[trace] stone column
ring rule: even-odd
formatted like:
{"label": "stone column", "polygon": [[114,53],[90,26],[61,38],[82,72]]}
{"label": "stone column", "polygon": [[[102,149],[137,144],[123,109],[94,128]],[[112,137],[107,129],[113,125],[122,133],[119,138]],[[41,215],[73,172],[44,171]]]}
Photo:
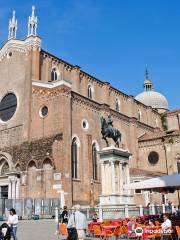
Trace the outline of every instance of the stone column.
{"label": "stone column", "polygon": [[104,175],[105,168],[104,170],[105,167],[103,161],[101,164],[101,180],[102,192],[103,196],[105,192],[105,173]]}
{"label": "stone column", "polygon": [[116,190],[119,194],[120,184],[120,176],[119,165],[119,161],[117,164],[117,170],[116,168],[117,176],[117,183]]}
{"label": "stone column", "polygon": [[126,166],[126,183],[127,185],[130,184],[130,178],[129,169],[129,165],[128,164],[124,165]]}
{"label": "stone column", "polygon": [[108,185],[107,180],[107,173],[108,175],[107,171],[107,167],[105,163],[103,165],[104,174],[103,179],[104,177],[104,190],[103,194],[107,194],[107,183]]}
{"label": "stone column", "polygon": [[128,205],[125,205],[125,217],[128,218],[129,216],[129,212]]}
{"label": "stone column", "polygon": [[111,191],[112,185],[111,187],[112,181],[112,177],[111,170],[110,166],[107,166],[111,163],[108,162],[108,164],[106,164],[107,175],[106,178],[107,190],[107,194],[110,194],[111,192]]}
{"label": "stone column", "polygon": [[62,190],[60,194],[61,204],[60,203],[62,210],[65,204],[64,191]]}
{"label": "stone column", "polygon": [[112,194],[116,193],[115,192],[115,163],[113,162],[111,162],[111,174],[112,188]]}
{"label": "stone column", "polygon": [[142,205],[139,205],[139,212],[140,216],[143,216],[143,209]]}
{"label": "stone column", "polygon": [[108,166],[109,174],[109,185],[108,189],[109,189],[108,191],[109,195],[112,191],[112,173],[111,169],[112,171],[111,166],[111,162],[109,162],[109,168]]}
{"label": "stone column", "polygon": [[8,191],[8,199],[11,199],[12,197],[12,183],[10,178],[9,178]]}
{"label": "stone column", "polygon": [[20,187],[20,179],[17,178],[16,185],[16,199],[19,199],[19,195]]}
{"label": "stone column", "polygon": [[[123,177],[126,177],[126,184],[129,185],[130,183],[130,177],[129,170],[129,166],[126,162],[125,166],[126,168],[126,176]],[[130,190],[127,190],[127,194],[130,194]]]}
{"label": "stone column", "polygon": [[120,194],[123,194],[123,174],[122,163],[119,163],[119,176],[120,174],[119,185],[120,189],[119,190]]}
{"label": "stone column", "polygon": [[14,177],[12,180],[12,199],[15,199],[16,197],[16,180]]}

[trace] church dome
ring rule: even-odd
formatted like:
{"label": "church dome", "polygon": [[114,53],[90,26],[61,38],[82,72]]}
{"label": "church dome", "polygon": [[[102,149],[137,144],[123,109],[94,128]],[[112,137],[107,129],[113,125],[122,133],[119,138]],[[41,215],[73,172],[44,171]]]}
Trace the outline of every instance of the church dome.
{"label": "church dome", "polygon": [[148,106],[150,106],[155,109],[161,110],[168,110],[168,102],[166,98],[161,93],[154,91],[153,85],[148,75],[149,75],[147,68],[147,66],[146,65],[144,85],[144,92],[141,93],[136,96],[135,99],[140,102]]}
{"label": "church dome", "polygon": [[163,109],[168,110],[168,102],[166,98],[160,93],[153,90],[149,91],[145,91],[139,94],[135,97],[135,99],[144,104],[148,106],[151,106],[152,108],[159,109]]}

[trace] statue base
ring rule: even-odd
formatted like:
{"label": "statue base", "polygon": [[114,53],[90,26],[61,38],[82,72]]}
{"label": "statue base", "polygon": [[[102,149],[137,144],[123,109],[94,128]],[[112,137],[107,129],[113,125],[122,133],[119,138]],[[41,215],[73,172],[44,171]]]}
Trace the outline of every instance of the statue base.
{"label": "statue base", "polygon": [[[127,217],[127,211],[132,212],[132,215],[135,215],[135,210],[134,197],[129,190],[125,190],[122,186],[130,184],[129,167],[129,162],[131,154],[128,150],[112,147],[108,147],[99,151],[101,166],[102,189],[102,193],[99,197],[100,202],[100,206],[104,209],[112,209],[118,209],[116,216],[121,217]],[[109,217],[103,215],[105,219],[109,219]],[[110,218],[114,218],[114,216],[110,215]]]}
{"label": "statue base", "polygon": [[100,195],[99,197],[100,201],[100,205],[103,207],[111,208],[113,207],[115,208],[119,206],[121,207],[127,205],[135,206],[134,205],[134,199],[133,195],[127,194],[129,195],[123,194],[124,195],[120,194],[109,194],[107,195]]}

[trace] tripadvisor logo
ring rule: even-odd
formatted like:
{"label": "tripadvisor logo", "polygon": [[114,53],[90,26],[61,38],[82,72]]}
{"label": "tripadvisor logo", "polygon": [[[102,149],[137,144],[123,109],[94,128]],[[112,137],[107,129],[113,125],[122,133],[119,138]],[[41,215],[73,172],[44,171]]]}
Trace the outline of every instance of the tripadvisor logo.
{"label": "tripadvisor logo", "polygon": [[145,229],[144,232],[146,234],[171,234],[173,231],[170,229]]}
{"label": "tripadvisor logo", "polygon": [[137,227],[135,230],[135,232],[136,236],[140,236],[139,237],[143,235],[144,234],[149,234],[147,235],[156,234],[171,234],[173,231],[170,229],[144,229],[140,227]]}
{"label": "tripadvisor logo", "polygon": [[143,229],[141,227],[137,227],[135,230],[136,237],[137,236],[142,236],[143,232]]}

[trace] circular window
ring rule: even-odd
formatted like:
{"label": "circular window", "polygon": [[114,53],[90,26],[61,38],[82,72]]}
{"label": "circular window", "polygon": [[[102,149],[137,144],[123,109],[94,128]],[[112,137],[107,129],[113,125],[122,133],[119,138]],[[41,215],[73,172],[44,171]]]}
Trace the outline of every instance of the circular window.
{"label": "circular window", "polygon": [[44,118],[45,117],[48,115],[48,107],[47,106],[43,106],[40,110],[40,116]]}
{"label": "circular window", "polygon": [[15,112],[17,107],[17,99],[15,95],[16,94],[11,93],[7,93],[9,94],[6,94],[3,98],[0,103],[0,119],[3,121],[9,121],[7,120],[11,119]]}
{"label": "circular window", "polygon": [[12,56],[12,52],[10,52],[7,54],[7,58],[11,58]]}
{"label": "circular window", "polygon": [[85,130],[87,130],[89,127],[88,121],[84,119],[82,122],[82,128]]}
{"label": "circular window", "polygon": [[150,153],[148,157],[148,160],[150,164],[156,164],[158,162],[159,158],[159,156],[157,152],[154,151],[150,152]]}

